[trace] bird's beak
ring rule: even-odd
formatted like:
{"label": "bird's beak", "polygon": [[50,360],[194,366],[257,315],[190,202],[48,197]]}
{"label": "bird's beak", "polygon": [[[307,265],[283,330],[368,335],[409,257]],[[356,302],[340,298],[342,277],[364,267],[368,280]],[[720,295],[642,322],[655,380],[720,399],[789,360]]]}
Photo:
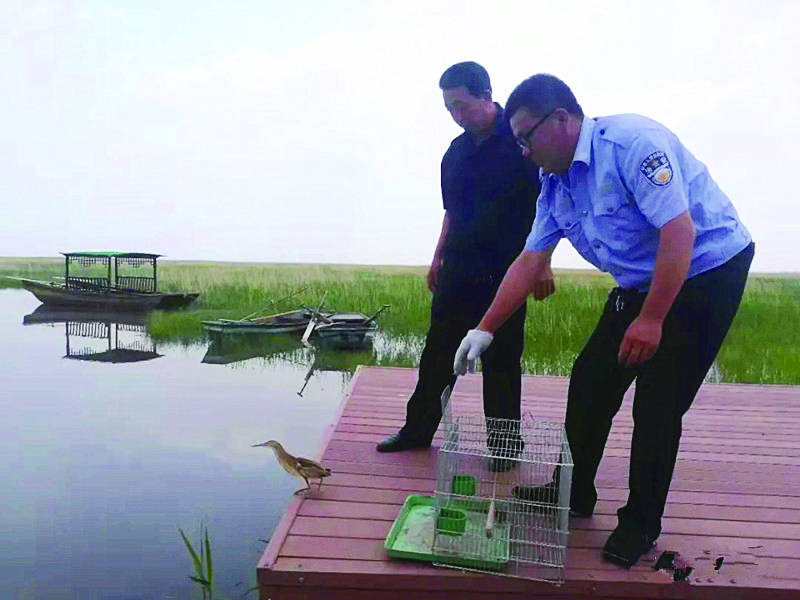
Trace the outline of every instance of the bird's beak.
{"label": "bird's beak", "polygon": [[252,445],[252,447],[261,447],[266,446],[266,443],[262,443],[258,444]]}

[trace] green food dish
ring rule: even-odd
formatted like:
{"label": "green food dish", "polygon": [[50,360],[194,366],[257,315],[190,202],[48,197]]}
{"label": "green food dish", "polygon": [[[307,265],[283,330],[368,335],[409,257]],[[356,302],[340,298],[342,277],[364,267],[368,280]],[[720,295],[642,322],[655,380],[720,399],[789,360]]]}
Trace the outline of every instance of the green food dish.
{"label": "green food dish", "polygon": [[463,474],[458,474],[453,476],[452,480],[451,489],[452,494],[466,496],[473,496],[476,492],[476,480],[474,476]]}
{"label": "green food dish", "polygon": [[463,510],[451,508],[442,508],[436,520],[436,531],[441,534],[450,535],[460,535],[464,533],[467,519],[466,514]]}
{"label": "green food dish", "polygon": [[[436,535],[437,514],[436,497],[409,494],[384,543],[384,547],[388,555],[394,558],[417,560],[478,569],[502,571],[508,562],[510,553],[509,540],[509,531],[507,525],[495,523],[493,539],[486,539],[485,534],[486,513],[445,508],[465,515],[464,525],[465,529],[462,535]],[[463,554],[458,551],[479,539],[483,553],[478,557]],[[433,549],[435,537],[445,547],[445,551],[434,553]]]}

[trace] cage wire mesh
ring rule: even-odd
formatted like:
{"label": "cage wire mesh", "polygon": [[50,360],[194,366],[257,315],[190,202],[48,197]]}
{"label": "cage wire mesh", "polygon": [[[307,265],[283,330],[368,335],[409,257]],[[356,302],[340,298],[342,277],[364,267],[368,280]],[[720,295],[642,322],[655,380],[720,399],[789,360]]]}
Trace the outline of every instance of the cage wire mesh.
{"label": "cage wire mesh", "polygon": [[521,420],[492,419],[474,415],[454,415],[449,400],[450,388],[441,395],[445,437],[440,451],[435,495],[437,515],[434,533],[433,551],[435,564],[562,584],[566,562],[572,459],[563,425],[537,421],[528,413],[523,414]]}

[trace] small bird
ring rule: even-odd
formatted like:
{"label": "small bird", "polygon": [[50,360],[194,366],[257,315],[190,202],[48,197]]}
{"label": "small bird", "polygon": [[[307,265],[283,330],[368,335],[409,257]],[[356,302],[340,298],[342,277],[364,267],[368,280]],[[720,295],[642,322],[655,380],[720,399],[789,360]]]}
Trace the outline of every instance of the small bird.
{"label": "small bird", "polygon": [[259,444],[253,445],[253,447],[269,447],[273,449],[280,464],[289,474],[302,478],[306,484],[306,488],[301,489],[296,491],[295,494],[308,490],[312,487],[309,480],[317,480],[318,490],[321,490],[322,479],[331,475],[331,470],[312,460],[300,457],[295,457],[290,454],[283,448],[281,444],[274,440],[272,440]]}

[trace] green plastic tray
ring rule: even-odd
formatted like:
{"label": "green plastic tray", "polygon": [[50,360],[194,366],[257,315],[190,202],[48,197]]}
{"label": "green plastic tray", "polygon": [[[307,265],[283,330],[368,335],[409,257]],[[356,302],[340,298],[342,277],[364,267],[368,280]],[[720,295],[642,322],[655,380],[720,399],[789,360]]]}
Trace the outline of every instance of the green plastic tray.
{"label": "green plastic tray", "polygon": [[[486,520],[485,512],[467,512],[467,529],[462,536],[440,536],[452,552],[445,554],[433,552],[436,515],[436,498],[429,496],[409,495],[406,500],[385,541],[384,547],[388,555],[394,558],[418,560],[481,569],[502,570],[509,561],[509,533],[507,525],[495,524],[492,540],[486,539],[482,529]],[[482,556],[478,558],[458,553],[461,539],[474,546],[478,538],[483,548]]]}

